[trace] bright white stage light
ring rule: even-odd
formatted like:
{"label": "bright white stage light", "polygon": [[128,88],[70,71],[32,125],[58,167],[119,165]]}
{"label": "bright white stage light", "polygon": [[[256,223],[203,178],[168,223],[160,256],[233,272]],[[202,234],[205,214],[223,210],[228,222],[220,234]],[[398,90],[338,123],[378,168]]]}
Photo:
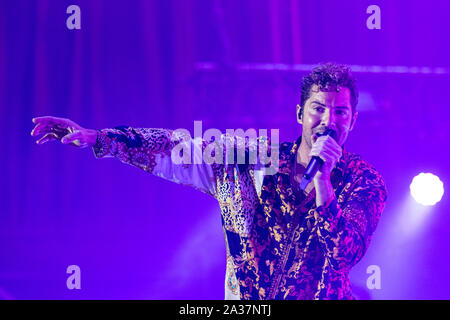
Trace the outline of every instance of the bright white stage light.
{"label": "bright white stage light", "polygon": [[419,203],[426,206],[430,206],[434,205],[441,200],[444,192],[443,182],[436,176],[430,173],[421,173],[414,177],[410,185],[410,191],[413,198]]}

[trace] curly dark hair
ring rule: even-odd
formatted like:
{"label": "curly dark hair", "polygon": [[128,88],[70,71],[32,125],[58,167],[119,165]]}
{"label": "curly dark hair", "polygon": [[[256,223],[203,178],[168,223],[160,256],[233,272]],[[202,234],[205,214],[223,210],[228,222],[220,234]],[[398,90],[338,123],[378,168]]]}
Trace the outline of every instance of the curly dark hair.
{"label": "curly dark hair", "polygon": [[321,91],[335,90],[339,90],[339,87],[346,87],[350,90],[351,96],[352,113],[355,114],[359,93],[356,84],[356,80],[353,76],[349,67],[342,64],[327,62],[328,63],[321,64],[313,69],[311,73],[302,78],[301,97],[300,105],[301,107],[300,115],[302,115],[305,104],[310,97],[312,85],[318,85]]}

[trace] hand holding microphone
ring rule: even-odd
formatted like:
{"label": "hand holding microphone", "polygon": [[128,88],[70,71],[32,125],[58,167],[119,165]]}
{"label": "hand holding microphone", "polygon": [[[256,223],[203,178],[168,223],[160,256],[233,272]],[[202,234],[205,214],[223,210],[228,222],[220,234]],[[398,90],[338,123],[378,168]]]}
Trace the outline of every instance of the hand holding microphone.
{"label": "hand holding microphone", "polygon": [[342,149],[336,141],[337,135],[335,131],[331,129],[327,129],[322,133],[317,133],[312,136],[312,148],[309,155],[312,157],[307,167],[301,182],[300,185],[300,189],[304,191],[309,183],[314,179],[329,179],[331,175],[331,172],[337,163],[342,154]]}

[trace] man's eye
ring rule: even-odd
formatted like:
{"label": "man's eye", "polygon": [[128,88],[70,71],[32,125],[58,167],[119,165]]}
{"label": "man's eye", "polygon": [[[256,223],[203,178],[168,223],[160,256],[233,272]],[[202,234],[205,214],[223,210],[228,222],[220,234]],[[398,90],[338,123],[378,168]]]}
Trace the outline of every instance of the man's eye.
{"label": "man's eye", "polygon": [[344,110],[338,110],[335,112],[339,115],[345,115],[348,113]]}
{"label": "man's eye", "polygon": [[316,107],[313,109],[319,112],[323,112],[324,110],[324,108],[319,106],[317,107]]}

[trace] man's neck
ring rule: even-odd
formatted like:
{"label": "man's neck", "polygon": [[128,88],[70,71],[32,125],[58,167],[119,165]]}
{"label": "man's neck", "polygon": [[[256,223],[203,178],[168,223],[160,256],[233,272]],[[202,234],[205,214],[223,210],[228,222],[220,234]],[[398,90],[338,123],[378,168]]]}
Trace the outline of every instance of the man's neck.
{"label": "man's neck", "polygon": [[301,164],[305,167],[306,167],[311,159],[312,158],[308,155],[311,151],[311,149],[303,139],[297,151],[297,163]]}

